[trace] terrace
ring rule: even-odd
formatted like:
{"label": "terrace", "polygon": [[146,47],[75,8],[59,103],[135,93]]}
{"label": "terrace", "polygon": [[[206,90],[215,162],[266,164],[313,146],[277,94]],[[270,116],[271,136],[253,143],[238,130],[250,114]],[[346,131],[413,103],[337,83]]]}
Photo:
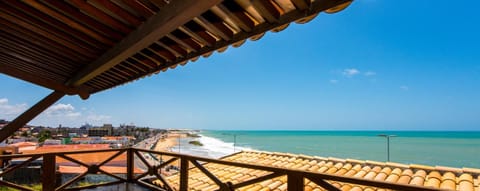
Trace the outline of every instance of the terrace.
{"label": "terrace", "polygon": [[[386,189],[401,190],[469,190],[479,189],[478,182],[472,178],[480,174],[479,169],[457,169],[414,165],[408,166],[392,163],[379,163],[381,162],[332,159],[275,153],[240,152],[219,160],[173,153],[155,151],[136,148],[92,150],[1,156],[2,160],[14,160],[22,157],[24,162],[6,169],[0,174],[1,177],[38,159],[42,160],[41,184],[43,190],[52,190],[113,189],[128,190],[132,188],[150,190],[312,190],[382,190]],[[75,163],[77,167],[72,167],[73,170],[63,169],[61,171],[74,174],[70,180],[60,180],[57,176],[59,172],[57,163],[61,160]],[[106,176],[102,182],[91,183],[87,185],[79,185],[74,183],[89,176],[101,176]],[[21,190],[33,190],[28,187],[4,180],[0,180],[1,185]],[[161,158],[168,159],[159,164],[153,164],[145,159],[144,154],[154,154]],[[175,163],[180,164],[179,172],[169,176],[165,175],[165,167]],[[126,167],[113,168],[108,166],[113,161],[122,161]],[[86,160],[86,155],[93,156],[103,155],[102,160]],[[258,164],[250,164],[254,160]]]}
{"label": "terrace", "polygon": [[[26,1],[6,0],[0,2],[1,22],[0,45],[0,72],[54,91],[0,130],[0,141],[3,141],[65,95],[77,95],[82,99],[87,99],[93,94],[154,74],[158,74],[203,57],[207,58],[215,52],[224,52],[229,46],[238,47],[248,40],[258,40],[269,31],[280,32],[294,22],[302,24],[314,19],[320,13],[335,13],[344,9],[350,5],[351,0],[239,0],[231,1],[213,0],[209,1],[187,0],[164,1],[158,0],[112,0]],[[204,189],[209,190],[232,190],[246,187],[268,180],[282,177],[288,190],[307,190],[306,184],[314,184],[325,190],[340,190],[339,183],[359,185],[363,188],[380,188],[400,190],[440,190],[436,188],[402,183],[351,177],[322,172],[316,172],[299,169],[249,164],[242,161],[217,160],[192,156],[133,148],[119,149],[90,150],[4,155],[0,156],[2,160],[18,160],[23,162],[5,169],[0,174],[0,185],[21,190],[31,190],[32,188],[9,181],[6,176],[35,161],[42,161],[41,173],[33,175],[41,180],[42,190],[76,190],[97,187],[101,190],[107,186],[118,185],[126,190],[143,187],[154,190],[194,190],[196,186],[190,179],[200,172],[206,176],[212,186]],[[223,165],[234,168],[254,169],[258,174],[249,178],[226,181],[209,169],[213,164]],[[78,172],[71,179],[65,181],[57,179],[59,162],[73,163],[75,168],[70,168],[70,172]],[[113,181],[99,182],[83,186],[74,183],[88,176],[95,176],[99,174],[110,177]],[[165,177],[161,170],[174,162],[178,162],[180,167],[175,180]],[[152,164],[142,156],[147,153],[171,158],[159,164]],[[94,155],[101,158],[93,162],[84,160],[84,155]],[[113,161],[123,168],[111,168]],[[69,171],[64,167],[63,172]]]}

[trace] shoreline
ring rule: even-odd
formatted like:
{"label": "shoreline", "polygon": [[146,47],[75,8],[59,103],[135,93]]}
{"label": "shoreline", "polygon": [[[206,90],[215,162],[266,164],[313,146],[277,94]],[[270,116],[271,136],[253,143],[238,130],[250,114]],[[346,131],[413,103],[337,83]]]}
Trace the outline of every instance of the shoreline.
{"label": "shoreline", "polygon": [[179,144],[178,142],[178,138],[186,138],[188,134],[184,133],[176,133],[168,132],[166,135],[166,137],[161,138],[157,141],[153,150],[157,151],[166,152],[173,152],[172,149],[173,148]]}

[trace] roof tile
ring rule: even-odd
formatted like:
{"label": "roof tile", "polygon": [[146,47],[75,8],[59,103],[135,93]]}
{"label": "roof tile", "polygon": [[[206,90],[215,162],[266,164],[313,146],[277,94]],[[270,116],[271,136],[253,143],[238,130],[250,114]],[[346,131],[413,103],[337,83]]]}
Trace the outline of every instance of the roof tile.
{"label": "roof tile", "polygon": [[440,186],[440,188],[451,189],[451,190],[455,190],[456,186],[456,175],[451,172],[445,172],[442,178],[442,182]]}
{"label": "roof tile", "polygon": [[[257,161],[254,163],[279,167],[338,175],[378,181],[383,181],[401,184],[408,184],[438,188],[464,190],[468,191],[473,190],[479,191],[480,173],[471,173],[465,172],[465,168],[461,169],[445,167],[433,167],[421,165],[407,165],[395,163],[385,163],[373,161],[344,160],[333,158],[328,159],[317,157],[311,158],[304,156],[290,154],[274,153],[264,153],[256,151],[254,152],[242,152],[223,158],[223,160],[245,163],[250,163],[247,161]],[[208,163],[203,166],[217,176],[223,182],[230,181],[235,184],[272,173],[266,171]],[[243,187],[237,190],[249,190],[260,191],[275,190],[280,191],[287,190],[287,176],[283,176],[278,177]],[[195,186],[195,190],[210,190],[218,188],[213,181],[196,168],[190,169],[189,186]],[[385,191],[388,189],[379,189],[371,187],[333,181],[326,181],[343,190],[370,190]],[[313,182],[305,178],[305,190],[325,190]],[[167,178],[170,181],[178,181],[178,175],[174,175]],[[179,183],[171,183],[176,189]],[[467,171],[474,171],[477,169],[467,169]]]}
{"label": "roof tile", "polygon": [[441,174],[437,171],[433,171],[429,173],[426,179],[426,181],[425,186],[434,187],[439,187],[441,182]]}

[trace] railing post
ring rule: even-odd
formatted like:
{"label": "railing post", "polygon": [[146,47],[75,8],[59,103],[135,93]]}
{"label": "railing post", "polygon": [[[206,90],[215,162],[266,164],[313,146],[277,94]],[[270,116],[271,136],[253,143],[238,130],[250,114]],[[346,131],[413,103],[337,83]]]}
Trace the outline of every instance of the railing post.
{"label": "railing post", "polygon": [[128,182],[132,182],[134,179],[134,155],[133,148],[129,147],[131,148],[127,148],[127,180]]}
{"label": "railing post", "polygon": [[295,173],[289,172],[287,175],[287,190],[290,191],[304,191],[304,177],[299,173]]}
{"label": "railing post", "polygon": [[55,154],[45,154],[43,157],[42,184],[42,190],[47,191],[54,191],[56,187],[56,169]]}
{"label": "railing post", "polygon": [[180,159],[180,191],[187,191],[188,189],[188,164],[189,166],[188,159],[184,156],[183,155]]}

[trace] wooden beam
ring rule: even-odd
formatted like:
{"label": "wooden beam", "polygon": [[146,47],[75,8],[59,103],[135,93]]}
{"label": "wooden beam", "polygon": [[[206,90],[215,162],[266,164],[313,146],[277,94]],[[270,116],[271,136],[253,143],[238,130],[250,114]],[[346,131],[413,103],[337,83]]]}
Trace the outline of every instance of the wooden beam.
{"label": "wooden beam", "polygon": [[129,182],[133,182],[135,177],[134,170],[134,164],[135,166],[134,159],[134,152],[132,148],[128,148],[127,151],[127,181]]}
{"label": "wooden beam", "polygon": [[[197,18],[193,18],[195,19],[193,20],[206,29],[210,32],[214,34],[227,41],[231,40],[233,35],[233,32],[229,30],[226,26],[225,27],[221,21],[219,20],[214,23],[210,22],[209,20],[202,16],[198,16]],[[213,14],[214,13],[210,14],[213,15]]]}
{"label": "wooden beam", "polygon": [[188,189],[188,177],[189,161],[187,157],[183,156],[180,161],[180,183],[179,190],[182,191],[187,191]]}
{"label": "wooden beam", "polygon": [[156,41],[167,34],[173,31],[181,25],[182,25],[211,8],[213,6],[221,2],[221,0],[200,1],[196,0],[177,0],[165,5],[160,12],[153,16],[125,38],[111,49],[101,56],[95,61],[80,71],[66,83],[67,85],[78,86],[84,83],[107,70],[150,45],[152,42]]}
{"label": "wooden beam", "polygon": [[290,191],[303,191],[304,189],[304,177],[299,173],[287,173],[287,190]]}
{"label": "wooden beam", "polygon": [[329,191],[340,191],[340,189],[336,187],[322,179],[317,177],[310,177],[309,179],[316,184]]}
{"label": "wooden beam", "polygon": [[47,154],[43,156],[42,173],[42,190],[49,191],[54,191],[56,186],[56,178],[55,174],[57,169],[56,170],[55,154]]}
{"label": "wooden beam", "polygon": [[220,180],[213,174],[204,167],[199,163],[195,160],[191,160],[191,163],[195,165],[198,169],[213,181],[220,187],[220,190],[224,189],[226,186],[227,185]]}
{"label": "wooden beam", "polygon": [[[227,1],[222,4],[217,5],[218,9],[223,12],[227,15],[233,20],[237,23],[240,28],[247,32],[250,32],[254,26],[254,22],[249,19],[242,10],[238,10],[241,8],[236,8],[239,6],[236,6],[235,2],[231,1]],[[229,8],[225,7],[229,5]]]}
{"label": "wooden beam", "polygon": [[292,0],[292,3],[298,8],[296,9],[304,10],[308,8],[310,3],[310,1],[300,0]]}
{"label": "wooden beam", "polygon": [[46,88],[51,89],[62,92],[69,95],[74,95],[78,94],[82,99],[86,99],[90,96],[89,95],[88,91],[79,87],[77,88],[69,87],[62,84],[49,79],[42,78],[35,75],[32,75],[29,73],[7,65],[0,64],[0,72],[16,78],[24,80],[34,84],[36,84]]}
{"label": "wooden beam", "polygon": [[264,176],[262,176],[257,178],[251,179],[247,181],[243,182],[233,185],[233,188],[236,189],[249,185],[250,185],[267,180],[275,178],[284,174],[276,172],[275,172]]}
{"label": "wooden beam", "polygon": [[55,91],[49,95],[30,108],[0,130],[0,142],[4,141],[5,140],[17,130],[22,127],[49,107],[64,96],[66,94],[64,93],[59,91]]}
{"label": "wooden beam", "polygon": [[203,44],[203,46],[211,46],[211,43],[210,43],[204,39],[196,33],[192,31],[186,27],[184,26],[180,26],[178,29],[186,34],[190,36],[196,40]]}
{"label": "wooden beam", "polygon": [[280,14],[277,10],[269,1],[263,0],[253,0],[252,3],[255,7],[254,7],[260,14],[262,16],[269,22],[272,23],[277,23],[280,16]]}
{"label": "wooden beam", "polygon": [[[155,69],[158,71],[169,67],[182,62],[188,61],[202,55],[230,45],[240,41],[244,41],[244,40],[256,35],[264,33],[279,26],[293,22],[299,19],[313,15],[330,8],[349,1],[350,0],[340,0],[338,1],[316,1],[312,2],[311,7],[308,9],[302,11],[296,10],[286,13],[279,18],[277,23],[274,24],[266,22],[260,24],[254,28],[249,32],[241,32],[236,34],[229,40],[222,40],[215,42],[210,42],[211,46],[205,46],[195,52],[188,53],[179,58],[175,58],[173,55],[169,56],[170,52],[155,44],[150,47],[151,51],[165,59],[165,63],[157,68]],[[198,35],[201,34],[196,27],[201,27],[206,28],[206,27],[197,23],[201,17],[195,18],[196,22],[190,22],[183,27],[186,29],[188,29],[193,33]],[[136,79],[145,75],[144,72],[136,75],[132,76],[132,79]],[[202,38],[205,40],[207,38]]]}

